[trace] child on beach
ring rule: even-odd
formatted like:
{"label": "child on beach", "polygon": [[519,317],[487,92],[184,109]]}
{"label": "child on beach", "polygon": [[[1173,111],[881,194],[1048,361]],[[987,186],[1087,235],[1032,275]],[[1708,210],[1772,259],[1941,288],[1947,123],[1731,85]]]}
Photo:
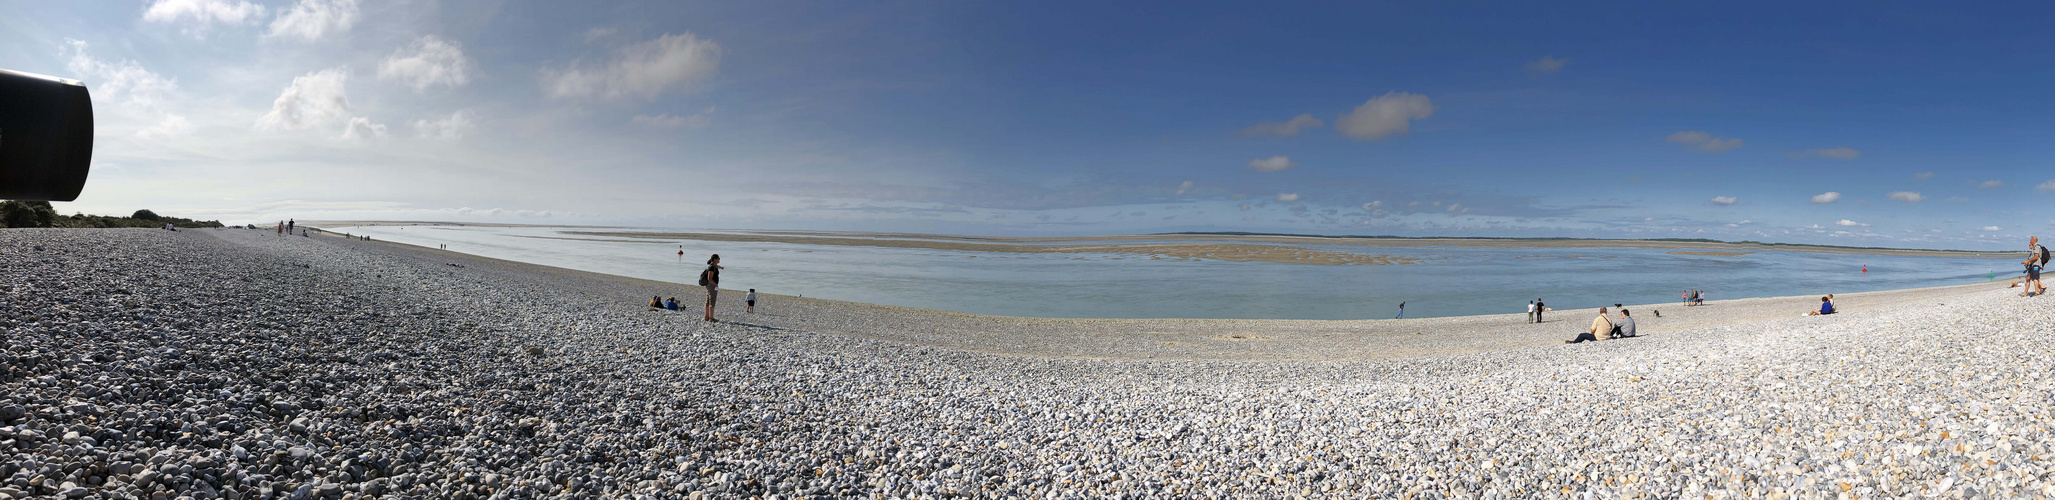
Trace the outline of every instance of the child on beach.
{"label": "child on beach", "polygon": [[746,308],[744,312],[753,314],[753,311],[756,300],[756,293],[755,289],[751,288],[745,297]]}

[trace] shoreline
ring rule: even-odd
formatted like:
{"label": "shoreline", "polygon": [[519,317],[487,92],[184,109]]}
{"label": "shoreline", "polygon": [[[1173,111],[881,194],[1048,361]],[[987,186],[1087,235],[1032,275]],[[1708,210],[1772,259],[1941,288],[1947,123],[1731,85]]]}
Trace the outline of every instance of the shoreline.
{"label": "shoreline", "polygon": [[[1545,323],[1528,325],[1522,312],[1398,319],[1360,319],[1062,318],[990,315],[937,309],[758,293],[765,308],[774,303],[803,312],[786,317],[766,316],[761,325],[994,355],[1058,359],[1117,360],[1192,360],[1335,361],[1394,359],[1518,350],[1558,344],[1589,324],[1597,307],[1560,309],[1544,314]],[[1816,307],[1821,294],[1722,299],[1689,308],[1679,303],[1628,304],[1642,336],[1786,320]],[[647,302],[648,290],[665,290],[657,295],[676,296],[694,312],[704,297],[698,286],[492,258],[376,239],[372,242],[468,261],[469,265],[505,266],[537,273],[620,283],[617,301],[635,304]],[[2006,280],[1837,294],[1835,300],[1844,314],[1900,306],[2003,287]],[[820,319],[845,314],[888,317],[890,327],[871,327],[865,323]],[[1065,342],[1011,342],[1021,338],[1065,338]],[[978,332],[970,336],[935,332]]]}

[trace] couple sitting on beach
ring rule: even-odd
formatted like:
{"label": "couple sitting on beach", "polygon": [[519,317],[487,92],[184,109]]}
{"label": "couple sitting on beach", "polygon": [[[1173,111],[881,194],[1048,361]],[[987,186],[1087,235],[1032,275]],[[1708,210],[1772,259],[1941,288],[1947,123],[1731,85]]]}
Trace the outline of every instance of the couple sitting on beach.
{"label": "couple sitting on beach", "polygon": [[679,302],[674,297],[667,299],[662,299],[657,296],[653,296],[647,307],[654,309],[678,310],[680,306]]}
{"label": "couple sitting on beach", "polygon": [[1601,307],[1590,328],[1573,339],[1565,341],[1565,343],[1575,343],[1622,338],[1628,338],[1637,336],[1635,323],[1628,310],[1622,308],[1620,312],[1621,316],[1617,322],[1609,317],[1607,308]]}
{"label": "couple sitting on beach", "polygon": [[1821,298],[1821,304],[1818,309],[1807,312],[1807,316],[1830,315],[1836,313],[1837,309],[1833,302],[1832,293]]}

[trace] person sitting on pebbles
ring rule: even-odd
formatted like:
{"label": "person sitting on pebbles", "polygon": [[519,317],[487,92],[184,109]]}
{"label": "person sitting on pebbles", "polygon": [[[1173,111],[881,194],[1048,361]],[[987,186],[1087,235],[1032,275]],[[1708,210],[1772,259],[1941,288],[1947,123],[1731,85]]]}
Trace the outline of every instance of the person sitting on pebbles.
{"label": "person sitting on pebbles", "polygon": [[664,304],[664,308],[668,310],[675,311],[679,309],[680,305],[675,297],[670,297],[665,300]]}
{"label": "person sitting on pebbles", "polygon": [[1807,311],[1808,316],[1830,315],[1835,313],[1836,309],[1832,301],[1831,296],[1821,297],[1821,304],[1818,310]]}
{"label": "person sitting on pebbles", "polygon": [[1607,308],[1601,307],[1587,332],[1580,333],[1576,338],[1565,341],[1565,343],[1576,343],[1609,339],[1614,331],[1614,324],[1608,316]]}
{"label": "person sitting on pebbles", "polygon": [[652,300],[648,303],[648,307],[655,309],[660,309],[664,307],[661,296],[652,296]]}
{"label": "person sitting on pebbles", "polygon": [[1626,338],[1638,336],[1636,332],[1636,325],[1634,320],[1631,316],[1629,310],[1622,308],[1620,311],[1620,316],[1613,328],[1614,338]]}

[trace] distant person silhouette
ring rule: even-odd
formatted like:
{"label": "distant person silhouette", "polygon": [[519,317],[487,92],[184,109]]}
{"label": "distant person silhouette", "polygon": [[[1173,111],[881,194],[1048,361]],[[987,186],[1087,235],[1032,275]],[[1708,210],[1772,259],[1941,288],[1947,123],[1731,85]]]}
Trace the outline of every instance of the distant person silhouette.
{"label": "distant person silhouette", "polygon": [[1403,317],[1405,306],[1405,302],[1401,302],[1398,306],[1398,313],[1396,319],[1402,319]]}
{"label": "distant person silhouette", "polygon": [[756,293],[755,289],[751,288],[745,297],[746,308],[744,312],[753,314],[753,310],[756,302]]}
{"label": "distant person silhouette", "polygon": [[296,221],[292,219],[289,219],[286,224],[286,230],[288,234],[295,229]]}

